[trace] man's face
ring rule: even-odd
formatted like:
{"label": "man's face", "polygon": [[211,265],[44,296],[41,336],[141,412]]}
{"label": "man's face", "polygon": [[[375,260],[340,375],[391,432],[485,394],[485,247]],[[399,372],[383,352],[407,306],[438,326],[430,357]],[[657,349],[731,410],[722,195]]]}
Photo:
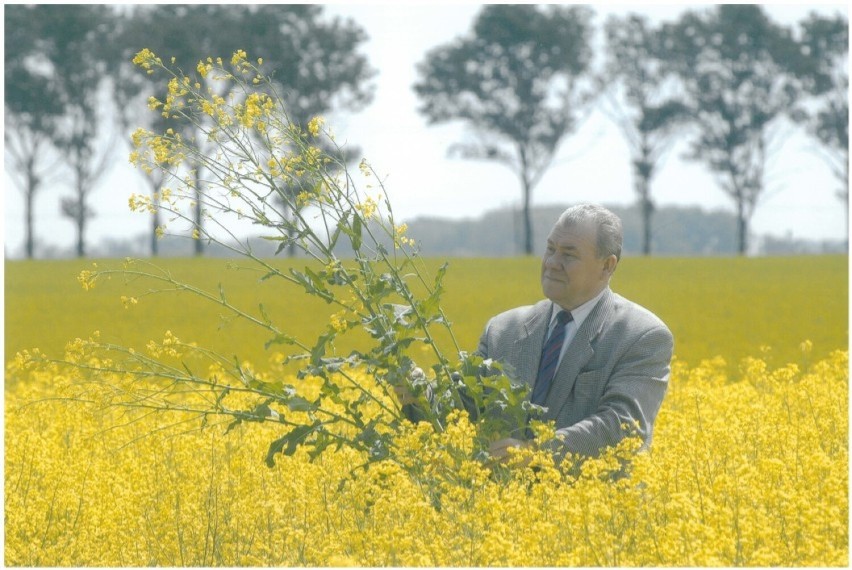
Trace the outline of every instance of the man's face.
{"label": "man's face", "polygon": [[612,255],[602,259],[597,257],[596,244],[596,228],[591,224],[575,224],[567,226],[557,223],[548,237],[546,250],[542,259],[541,274],[542,289],[545,296],[566,310],[572,310],[593,298],[606,286],[617,262],[616,256]]}

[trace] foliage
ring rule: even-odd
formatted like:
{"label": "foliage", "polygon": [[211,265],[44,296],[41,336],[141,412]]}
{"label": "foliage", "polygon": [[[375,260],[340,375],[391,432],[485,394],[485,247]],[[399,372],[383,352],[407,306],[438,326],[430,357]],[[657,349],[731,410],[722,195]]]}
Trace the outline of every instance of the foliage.
{"label": "foliage", "polygon": [[81,258],[86,254],[85,233],[87,221],[95,215],[89,203],[97,181],[106,173],[114,143],[104,138],[108,116],[104,111],[100,95],[102,86],[105,82],[107,62],[115,55],[102,39],[113,24],[112,12],[96,5],[63,5],[45,11],[46,20],[42,24],[47,46],[45,52],[51,71],[56,77],[64,107],[64,111],[54,136],[54,141],[71,173],[70,182],[73,194],[61,200],[61,212],[75,223],[77,235],[76,254]]}
{"label": "foliage", "polygon": [[46,58],[45,47],[39,39],[46,21],[48,8],[42,5],[11,5],[5,12],[4,63],[5,67],[4,116],[5,121],[4,136],[7,170],[18,187],[22,190],[25,200],[25,254],[28,259],[33,258],[35,250],[34,231],[34,202],[36,195],[51,172],[53,159],[50,154],[53,144],[58,119],[65,110],[56,76],[44,70],[42,64]]}
{"label": "foliage", "polygon": [[848,102],[848,58],[849,44],[847,19],[841,16],[830,18],[812,14],[809,18],[800,23],[802,56],[790,62],[804,84],[806,91],[816,99],[816,104],[812,100],[810,113],[805,111],[795,117],[804,121],[808,130],[824,146],[827,161],[841,186],[838,195],[848,206],[849,147],[848,128],[849,119]]}
{"label": "foliage", "polygon": [[486,5],[474,23],[471,35],[430,51],[418,68],[421,78],[414,88],[423,103],[420,110],[432,124],[462,119],[481,137],[476,143],[456,146],[462,157],[494,160],[510,167],[521,178],[524,214],[524,253],[533,253],[532,232],[529,214],[532,189],[548,168],[562,139],[576,128],[579,113],[586,102],[587,95],[580,90],[581,79],[587,71],[591,57],[589,42],[591,11],[583,6],[550,6],[544,10],[532,5]]}
{"label": "foliage", "polygon": [[797,95],[795,80],[785,62],[796,55],[798,49],[790,30],[773,23],[759,5],[720,5],[701,13],[688,12],[675,23],[664,26],[665,33],[670,34],[672,63],[684,86],[696,130],[690,146],[690,158],[703,161],[716,176],[721,189],[733,200],[737,212],[739,253],[747,252],[748,225],[764,189],[764,175],[767,159],[774,151],[771,127],[793,108]]}
{"label": "foliage", "polygon": [[[848,566],[848,358],[844,350],[821,362],[810,362],[807,342],[795,363],[772,368],[761,358],[745,359],[737,375],[727,376],[717,359],[690,368],[676,364],[670,390],[656,423],[653,453],[634,457],[631,477],[610,481],[615,456],[587,462],[579,474],[567,474],[540,456],[535,468],[515,468],[505,480],[495,480],[485,465],[460,457],[475,446],[475,428],[462,416],[440,434],[423,425],[407,424],[397,441],[399,462],[383,462],[366,471],[350,471],[365,460],[365,453],[343,448],[310,461],[306,448],[280,459],[273,470],[259,461],[278,427],[271,424],[225,430],[225,425],[197,429],[191,413],[168,417],[105,406],[109,393],[83,390],[73,380],[80,370],[63,367],[38,368],[19,360],[7,366],[5,465],[5,563],[10,566],[647,566],[816,566]],[[304,394],[321,392],[322,382],[313,378],[303,384]],[[57,397],[86,399],[88,405],[57,404]],[[114,373],[103,380],[121,386],[129,379]]]}
{"label": "foliage", "polygon": [[662,31],[650,25],[647,19],[636,15],[623,18],[610,17],[605,24],[607,43],[607,60],[599,82],[611,106],[610,113],[626,139],[632,155],[635,186],[642,214],[643,228],[642,253],[649,256],[651,250],[651,222],[654,206],[651,196],[651,180],[664,153],[671,146],[675,129],[683,124],[688,116],[688,109],[681,100],[675,83],[673,87],[673,71],[668,62],[671,58],[666,38]]}

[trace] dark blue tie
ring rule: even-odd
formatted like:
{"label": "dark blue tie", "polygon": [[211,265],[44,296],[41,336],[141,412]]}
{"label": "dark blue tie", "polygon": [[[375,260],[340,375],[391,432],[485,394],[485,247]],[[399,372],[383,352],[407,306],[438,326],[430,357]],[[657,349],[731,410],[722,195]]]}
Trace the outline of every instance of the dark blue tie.
{"label": "dark blue tie", "polygon": [[538,373],[531,398],[531,402],[538,405],[543,405],[555,374],[565,336],[565,325],[573,319],[570,312],[562,310],[556,316],[556,325],[543,347]]}

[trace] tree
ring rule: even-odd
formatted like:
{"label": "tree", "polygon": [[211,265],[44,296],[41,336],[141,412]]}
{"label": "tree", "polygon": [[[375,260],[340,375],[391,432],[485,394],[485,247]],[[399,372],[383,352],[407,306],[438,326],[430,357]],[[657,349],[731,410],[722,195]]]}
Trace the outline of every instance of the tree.
{"label": "tree", "polygon": [[795,71],[802,80],[811,99],[808,111],[797,113],[796,118],[804,123],[809,133],[821,143],[824,151],[823,156],[841,186],[837,196],[843,201],[848,223],[849,191],[849,148],[848,129],[849,125],[848,92],[848,21],[840,15],[832,18],[812,14],[800,24],[800,48],[802,57],[798,61]]}
{"label": "tree", "polygon": [[601,79],[602,108],[622,131],[631,153],[635,186],[642,218],[642,253],[649,256],[651,249],[653,202],[651,198],[651,181],[665,152],[671,147],[677,127],[683,124],[688,115],[687,107],[680,99],[679,90],[668,62],[669,55],[664,36],[661,31],[650,26],[646,17],[630,15],[623,19],[613,16],[604,24],[607,43],[607,58]]}
{"label": "tree", "polygon": [[413,88],[424,103],[419,109],[431,125],[460,119],[472,128],[479,141],[454,147],[463,158],[492,160],[507,166],[519,176],[521,182],[524,231],[524,253],[531,254],[533,250],[530,211],[532,191],[550,165],[561,141],[576,128],[579,114],[588,100],[579,87],[580,79],[586,74],[591,56],[589,43],[591,10],[581,6],[551,6],[541,9],[532,5],[486,5],[479,14],[470,35],[432,50],[418,66],[420,78]]}
{"label": "tree", "polygon": [[[116,32],[116,48],[120,54],[120,62],[111,72],[116,87],[113,93],[118,109],[119,125],[127,134],[139,127],[163,132],[171,127],[187,140],[195,141],[196,152],[203,155],[206,134],[185,124],[176,124],[167,113],[149,111],[147,102],[152,96],[163,102],[167,97],[161,79],[142,74],[130,63],[137,52],[147,48],[189,70],[194,70],[199,62],[209,57],[225,56],[248,32],[235,15],[241,8],[233,5],[170,5],[135,6],[122,17],[122,24]],[[204,228],[202,174],[198,161],[188,156],[188,175],[196,179],[196,195],[192,215],[194,228],[200,232]],[[162,172],[155,169],[143,174],[151,190],[152,202],[156,207],[161,191],[168,182]],[[159,209],[155,207],[152,216],[150,243],[152,253],[158,252],[158,235],[161,225]],[[198,239],[193,242],[195,255],[204,254],[204,240]],[[214,89],[219,86],[214,81],[197,77],[207,88]]]}
{"label": "tree", "polygon": [[55,79],[51,72],[45,51],[46,47],[42,38],[42,24],[47,18],[48,7],[41,5],[9,5],[5,13],[5,27],[4,50],[5,78],[4,137],[8,171],[23,193],[25,205],[25,256],[33,259],[35,252],[34,225],[34,203],[36,195],[43,185],[46,176],[55,171],[57,161],[51,152],[55,150],[52,143],[58,117],[62,115],[64,109]]}
{"label": "tree", "polygon": [[669,46],[673,54],[672,62],[684,85],[696,134],[691,141],[688,158],[704,162],[715,175],[722,190],[734,201],[737,219],[738,253],[745,254],[748,246],[748,226],[764,188],[764,174],[768,156],[773,152],[777,134],[771,127],[792,108],[797,96],[794,79],[784,63],[794,56],[797,48],[790,30],[772,23],[759,5],[719,5],[703,13],[687,12],[676,24],[666,25],[665,32],[672,35]]}
{"label": "tree", "polygon": [[[264,72],[273,77],[273,86],[281,92],[288,105],[287,111],[293,123],[305,127],[310,119],[336,108],[356,109],[372,100],[372,91],[365,83],[373,73],[364,55],[358,53],[358,46],[367,39],[363,30],[350,21],[322,21],[322,6],[303,4],[299,5],[169,5],[138,7],[129,15],[123,40],[123,59],[127,64],[118,75],[133,74],[137,77],[123,89],[116,92],[120,107],[127,107],[151,96],[164,100],[165,94],[157,91],[149,77],[128,66],[133,55],[146,47],[169,61],[172,57],[186,70],[196,69],[197,63],[220,57],[228,61],[235,51],[244,50],[253,58],[262,58]],[[204,224],[200,184],[204,183],[201,169],[196,163],[193,167],[198,193],[193,215],[195,228],[200,231]],[[169,127],[178,128],[165,117],[149,114],[148,118],[133,116],[143,126],[162,131]],[[197,80],[223,97],[243,97],[242,93],[221,92],[223,82],[197,75]],[[183,132],[187,140],[195,140],[199,153],[204,153],[205,132]],[[147,177],[155,197],[164,182],[152,173]],[[195,254],[203,253],[203,240],[195,240]],[[159,226],[159,220],[155,218],[154,227]]]}
{"label": "tree", "polygon": [[[158,12],[172,11],[170,6],[156,5],[140,5],[127,12],[117,14],[110,43],[119,55],[110,62],[108,73],[110,88],[116,110],[117,128],[128,136],[135,129],[141,127],[162,132],[169,128],[169,120],[158,113],[152,113],[147,104],[148,98],[154,94],[158,83],[149,75],[140,73],[130,62],[141,45],[151,42],[161,46],[165,38],[179,32],[179,26],[183,23]],[[139,169],[149,187],[154,208],[152,213],[149,240],[150,255],[156,256],[160,253],[158,229],[161,225],[160,213],[158,207],[160,194],[166,181],[166,174],[161,169],[143,170]]]}
{"label": "tree", "polygon": [[104,174],[113,144],[103,144],[102,132],[109,115],[105,110],[100,96],[106,69],[106,62],[112,53],[105,41],[112,19],[112,13],[96,5],[51,5],[42,24],[43,38],[47,43],[46,53],[64,106],[64,112],[53,137],[72,173],[73,196],[62,200],[62,213],[74,221],[77,231],[76,252],[79,258],[85,256],[85,236],[86,222],[95,214],[88,202],[97,180]]}
{"label": "tree", "polygon": [[[287,111],[292,122],[304,130],[311,119],[338,109],[357,111],[370,102],[373,96],[373,86],[367,82],[376,73],[371,69],[365,56],[357,51],[360,45],[368,39],[365,32],[352,21],[338,18],[322,21],[322,7],[315,5],[263,5],[245,9],[246,27],[251,30],[245,48],[250,54],[263,56],[264,67],[272,78],[272,87],[281,93],[289,106]],[[350,145],[345,148],[332,148],[323,137],[318,144],[326,154],[337,157],[343,163],[351,163],[359,152],[358,147]],[[291,177],[285,191],[293,198],[306,187],[312,188],[319,182],[307,175]],[[281,214],[291,222],[301,214],[297,200],[280,200]],[[295,243],[291,241],[286,253],[292,257],[296,252]]]}

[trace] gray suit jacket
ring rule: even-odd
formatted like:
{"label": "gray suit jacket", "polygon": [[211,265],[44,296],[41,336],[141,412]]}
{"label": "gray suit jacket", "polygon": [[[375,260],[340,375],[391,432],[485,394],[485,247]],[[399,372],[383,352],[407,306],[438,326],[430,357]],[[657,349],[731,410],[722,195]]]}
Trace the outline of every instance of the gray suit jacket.
{"label": "gray suit jacket", "polygon": [[[545,420],[555,420],[558,438],[551,444],[559,459],[567,452],[589,456],[596,456],[603,447],[616,444],[631,430],[625,426],[636,426],[647,447],[651,443],[654,421],[667,388],[673,347],[673,337],[666,325],[651,312],[607,289],[604,295],[583,323],[568,347],[558,368],[545,403]],[[554,302],[543,300],[532,306],[519,307],[500,314],[490,320],[480,340],[478,351],[483,357],[502,362],[516,381],[534,384]]]}

